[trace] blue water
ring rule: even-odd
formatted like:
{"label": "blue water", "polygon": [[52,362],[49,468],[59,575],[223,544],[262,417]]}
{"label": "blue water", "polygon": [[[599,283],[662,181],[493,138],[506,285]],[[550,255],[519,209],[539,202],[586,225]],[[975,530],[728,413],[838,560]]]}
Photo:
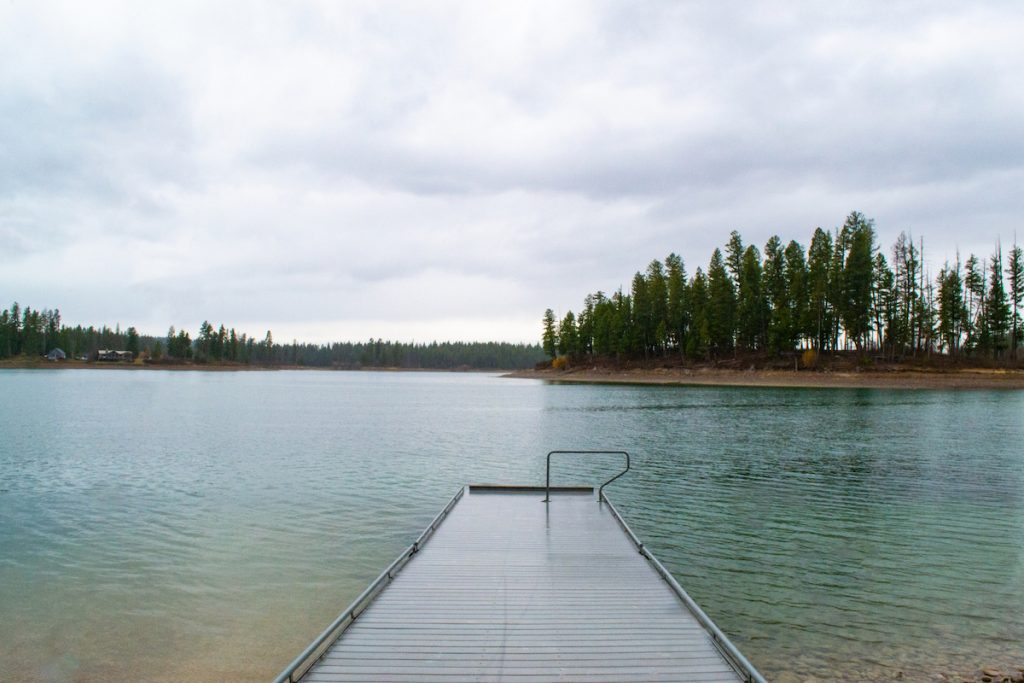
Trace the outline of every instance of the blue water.
{"label": "blue water", "polygon": [[[475,374],[290,372],[183,372],[104,370],[4,370],[0,372],[0,680],[265,680],[272,677],[400,551],[464,482],[540,483],[545,451],[560,448],[622,447],[634,454],[634,471],[608,489],[631,525],[737,644],[768,676],[849,680],[930,680],[934,673],[1024,663],[1024,392],[972,392],[585,386],[561,386]],[[576,464],[563,460],[553,471],[557,482],[592,483],[615,462]]]}

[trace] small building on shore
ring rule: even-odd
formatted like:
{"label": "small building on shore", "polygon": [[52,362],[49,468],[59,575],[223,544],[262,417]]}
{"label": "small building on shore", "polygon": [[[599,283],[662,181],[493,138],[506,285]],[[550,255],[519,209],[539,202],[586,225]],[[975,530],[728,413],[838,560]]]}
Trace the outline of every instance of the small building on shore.
{"label": "small building on shore", "polygon": [[66,360],[66,354],[61,348],[55,348],[50,350],[46,357],[51,361],[59,361]]}
{"label": "small building on shore", "polygon": [[101,349],[96,352],[96,361],[113,362],[125,361],[130,362],[133,360],[133,356],[132,352],[126,351],[121,351],[106,349]]}

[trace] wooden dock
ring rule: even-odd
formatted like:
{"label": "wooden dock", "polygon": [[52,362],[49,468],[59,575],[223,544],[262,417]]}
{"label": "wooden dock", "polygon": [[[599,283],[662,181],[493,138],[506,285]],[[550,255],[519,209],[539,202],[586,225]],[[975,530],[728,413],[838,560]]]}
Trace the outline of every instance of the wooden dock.
{"label": "wooden dock", "polygon": [[470,486],[460,491],[417,541],[279,677],[277,681],[334,682],[512,681],[516,683],[610,681],[765,681],[635,537],[608,500],[597,501],[592,488],[550,489],[550,502],[543,502],[546,489]]}

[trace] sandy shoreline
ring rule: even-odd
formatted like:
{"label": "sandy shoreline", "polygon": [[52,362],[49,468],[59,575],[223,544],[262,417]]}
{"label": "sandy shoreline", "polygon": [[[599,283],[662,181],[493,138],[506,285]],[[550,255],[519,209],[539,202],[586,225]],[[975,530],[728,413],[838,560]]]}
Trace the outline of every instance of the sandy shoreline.
{"label": "sandy shoreline", "polygon": [[223,372],[296,370],[355,372],[430,372],[498,373],[507,378],[534,379],[558,383],[585,383],[608,384],[798,388],[849,388],[928,390],[1024,390],[1024,370],[976,368],[953,370],[896,369],[884,371],[737,370],[718,368],[671,368],[637,369],[584,368],[565,370],[489,370],[463,369],[455,370],[381,367],[377,368],[340,368],[297,366],[268,366],[218,363],[200,364],[161,364],[105,363],[73,361],[53,362],[18,360],[0,361],[0,369],[97,369]]}
{"label": "sandy shoreline", "polygon": [[680,368],[616,370],[592,368],[566,371],[546,370],[527,370],[508,373],[506,377],[536,379],[559,383],[595,383],[612,384],[726,386],[743,387],[900,389],[915,390],[1024,390],[1024,372],[1017,370],[990,370],[982,369],[935,371],[911,369],[890,371],[832,372],[777,370],[736,370],[705,368],[684,369]]}

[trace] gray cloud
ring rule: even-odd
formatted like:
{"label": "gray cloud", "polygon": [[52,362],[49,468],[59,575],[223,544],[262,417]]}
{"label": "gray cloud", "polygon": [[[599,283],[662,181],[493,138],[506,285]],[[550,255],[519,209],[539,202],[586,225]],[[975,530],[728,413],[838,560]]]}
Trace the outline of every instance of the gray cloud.
{"label": "gray cloud", "polygon": [[812,3],[654,3],[317,4],[294,8],[274,4],[37,6],[15,2],[0,11],[0,295],[37,306],[60,306],[73,322],[131,322],[157,333],[168,323],[194,328],[203,318],[316,338],[378,335],[534,339],[540,311],[576,306],[587,291],[615,289],[652,258],[679,251],[692,271],[736,228],[757,245],[775,233],[807,243],[815,226],[834,227],[853,208],[875,217],[885,249],[904,228],[924,237],[935,264],[961,250],[988,253],[998,237],[1010,242],[1024,206],[1019,189],[1024,171],[1024,92],[1019,88],[1024,20],[1013,3],[883,3],[837,7]]}

